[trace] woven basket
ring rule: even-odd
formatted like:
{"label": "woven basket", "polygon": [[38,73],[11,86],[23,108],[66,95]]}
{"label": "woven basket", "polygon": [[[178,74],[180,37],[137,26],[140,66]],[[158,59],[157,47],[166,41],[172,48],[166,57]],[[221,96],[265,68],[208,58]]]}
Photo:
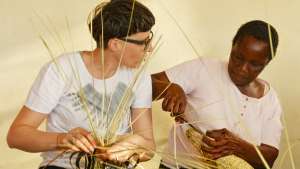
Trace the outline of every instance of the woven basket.
{"label": "woven basket", "polygon": [[[208,161],[204,161],[202,158],[201,161],[214,165],[216,168],[221,169],[254,169],[253,167],[244,160],[234,155],[227,155],[229,156],[222,157],[218,159],[214,162]],[[200,153],[200,155],[202,155],[205,157],[209,158],[201,149],[203,135],[204,134],[200,132],[191,127],[189,127],[185,132],[186,135],[188,139],[192,144]]]}

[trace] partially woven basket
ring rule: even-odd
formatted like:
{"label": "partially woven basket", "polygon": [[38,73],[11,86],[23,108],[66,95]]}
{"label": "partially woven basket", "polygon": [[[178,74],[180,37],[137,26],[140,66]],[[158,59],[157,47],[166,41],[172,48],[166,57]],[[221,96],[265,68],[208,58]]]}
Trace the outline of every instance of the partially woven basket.
{"label": "partially woven basket", "polygon": [[[253,167],[244,160],[234,155],[227,155],[229,156],[222,157],[216,160],[214,161],[216,162],[206,161],[202,160],[204,159],[199,159],[202,161],[211,164],[215,166],[214,168],[223,169],[254,169]],[[209,158],[201,149],[203,133],[201,133],[197,131],[193,128],[191,127],[189,127],[186,131],[185,133],[188,139],[197,150],[199,151],[200,155],[202,155],[205,157]]]}
{"label": "partially woven basket", "polygon": [[250,165],[244,160],[234,155],[227,155],[229,156],[222,157],[216,160],[219,169],[255,169]]}

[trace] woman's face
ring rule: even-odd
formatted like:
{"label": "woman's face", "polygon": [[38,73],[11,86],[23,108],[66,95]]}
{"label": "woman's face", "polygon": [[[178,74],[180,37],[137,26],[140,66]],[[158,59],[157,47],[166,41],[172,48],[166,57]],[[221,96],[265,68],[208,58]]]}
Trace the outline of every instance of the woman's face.
{"label": "woman's face", "polygon": [[[129,68],[134,68],[138,67],[146,55],[146,52],[151,52],[152,50],[152,46],[151,41],[152,37],[152,33],[148,32],[140,32],[129,36],[128,35],[128,40],[126,44],[124,49],[123,56],[121,63],[122,66],[125,66]],[[121,40],[123,42],[123,46],[125,43],[125,39]],[[133,42],[135,41],[139,43],[137,43]]]}
{"label": "woman's face", "polygon": [[252,82],[260,73],[268,63],[269,61],[269,46],[266,42],[259,40],[252,36],[246,36],[236,42],[232,47],[228,68],[228,72],[230,76],[231,79],[235,85],[240,87],[245,86]]}

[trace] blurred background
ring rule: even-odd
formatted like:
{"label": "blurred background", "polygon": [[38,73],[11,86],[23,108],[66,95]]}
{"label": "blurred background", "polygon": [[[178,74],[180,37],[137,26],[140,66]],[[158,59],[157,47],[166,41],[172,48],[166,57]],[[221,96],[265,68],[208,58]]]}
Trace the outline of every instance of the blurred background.
{"label": "blurred background", "polygon": [[[275,58],[260,76],[270,82],[277,91],[284,110],[285,128],[288,134],[282,133],[280,154],[273,168],[277,169],[282,168],[288,169],[292,167],[291,159],[287,151],[287,136],[289,136],[289,143],[293,146],[292,153],[296,168],[300,167],[300,135],[298,129],[300,121],[300,114],[297,106],[300,99],[300,80],[299,76],[300,70],[300,63],[299,50],[300,43],[299,0],[193,0],[143,0],[142,2],[152,10],[157,20],[154,30],[157,35],[163,35],[163,45],[158,52],[152,59],[148,69],[152,73],[158,72],[177,64],[198,57],[192,49],[187,40],[168,14],[167,9],[187,35],[199,54],[204,57],[212,57],[227,60],[230,52],[232,38],[240,25],[250,20],[259,19],[269,22],[276,28],[279,34],[279,45],[277,54]],[[38,37],[40,33],[49,43],[51,49],[56,56],[64,52],[79,50],[91,50],[91,40],[86,23],[88,14],[99,1],[93,0],[28,0],[24,1],[16,0],[0,0],[0,97],[0,168],[21,169],[37,168],[41,160],[39,154],[28,153],[17,150],[9,149],[6,142],[6,134],[12,121],[23,104],[32,83],[42,65],[51,59],[46,49]],[[173,122],[168,113],[161,111],[160,102],[155,102],[153,106],[153,111],[156,141],[158,150],[162,150],[167,141],[168,131]],[[62,38],[65,49],[60,48],[54,40],[49,30],[57,32]],[[153,169],[157,168],[160,158],[157,154],[154,159],[144,164],[145,168]]]}

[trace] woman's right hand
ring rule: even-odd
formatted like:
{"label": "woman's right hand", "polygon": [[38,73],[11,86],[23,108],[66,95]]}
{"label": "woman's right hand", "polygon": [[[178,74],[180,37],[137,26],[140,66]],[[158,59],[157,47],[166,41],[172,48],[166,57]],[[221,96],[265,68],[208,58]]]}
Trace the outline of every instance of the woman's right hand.
{"label": "woman's right hand", "polygon": [[95,146],[96,148],[96,143],[91,133],[84,129],[79,127],[78,127],[71,130],[67,133],[59,133],[57,137],[57,147],[60,149],[67,149],[75,151],[83,151],[87,153],[93,153]]}

